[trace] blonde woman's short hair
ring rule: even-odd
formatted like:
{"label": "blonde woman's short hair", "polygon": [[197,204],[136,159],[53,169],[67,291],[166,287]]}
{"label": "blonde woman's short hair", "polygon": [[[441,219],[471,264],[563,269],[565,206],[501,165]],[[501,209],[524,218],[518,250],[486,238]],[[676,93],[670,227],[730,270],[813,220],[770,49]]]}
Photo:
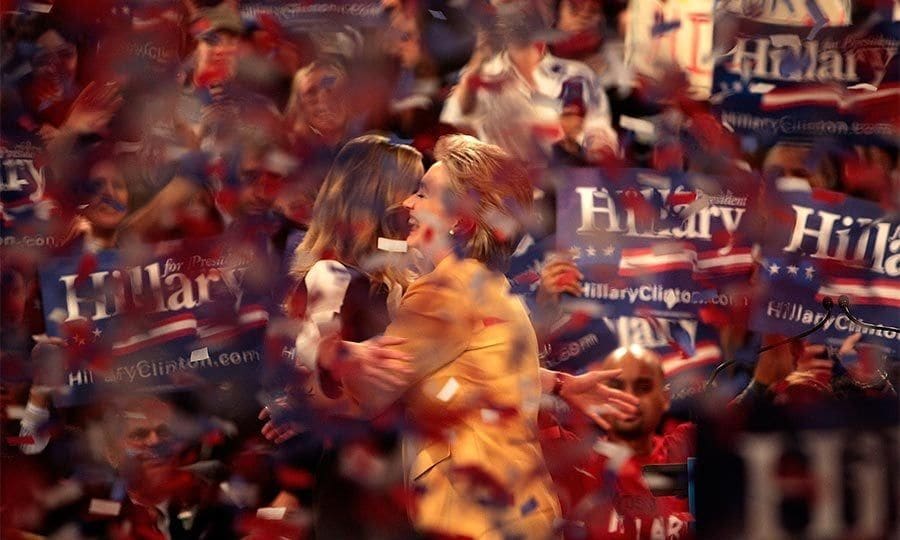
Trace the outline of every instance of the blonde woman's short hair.
{"label": "blonde woman's short hair", "polygon": [[443,164],[450,176],[450,192],[457,197],[457,210],[472,220],[472,228],[465,236],[463,249],[466,256],[476,259],[496,270],[505,270],[516,245],[523,224],[531,211],[533,200],[533,189],[527,170],[524,165],[498,146],[484,142],[468,135],[449,135],[438,140],[434,153],[435,159]]}

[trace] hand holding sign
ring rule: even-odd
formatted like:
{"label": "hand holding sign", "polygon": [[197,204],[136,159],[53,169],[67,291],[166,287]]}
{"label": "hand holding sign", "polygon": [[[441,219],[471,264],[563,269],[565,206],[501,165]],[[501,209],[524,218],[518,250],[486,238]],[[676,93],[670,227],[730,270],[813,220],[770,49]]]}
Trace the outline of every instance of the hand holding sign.
{"label": "hand holding sign", "polygon": [[538,305],[547,306],[558,303],[560,294],[566,293],[576,296],[580,296],[581,292],[580,282],[584,277],[572,260],[568,258],[553,257],[541,268],[540,284],[537,294]]}

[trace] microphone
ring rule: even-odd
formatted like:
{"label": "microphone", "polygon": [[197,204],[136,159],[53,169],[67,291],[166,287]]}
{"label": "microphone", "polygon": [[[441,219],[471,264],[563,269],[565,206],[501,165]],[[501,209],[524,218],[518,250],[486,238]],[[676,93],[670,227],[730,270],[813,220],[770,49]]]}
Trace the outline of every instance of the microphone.
{"label": "microphone", "polygon": [[900,328],[872,323],[865,322],[859,319],[852,314],[850,310],[850,301],[849,297],[845,295],[841,295],[838,300],[838,304],[849,319],[853,322],[861,326],[886,331],[891,331],[900,333]]}
{"label": "microphone", "polygon": [[[819,330],[833,317],[832,312],[834,306],[834,302],[830,297],[825,296],[822,301],[822,306],[826,312],[824,317],[815,326],[796,335],[788,338],[777,343],[762,347],[757,350],[758,355],[778,347],[801,339]],[[707,381],[705,387],[709,388],[722,371],[736,363],[736,360],[726,360],[718,365],[713,371]]]}
{"label": "microphone", "polygon": [[790,337],[777,343],[762,347],[756,352],[760,354],[789,343],[794,342],[814,333],[822,328],[832,317],[832,309],[834,306],[834,301],[829,297],[827,296],[822,299],[822,306],[826,312],[825,316],[813,327],[792,337]]}

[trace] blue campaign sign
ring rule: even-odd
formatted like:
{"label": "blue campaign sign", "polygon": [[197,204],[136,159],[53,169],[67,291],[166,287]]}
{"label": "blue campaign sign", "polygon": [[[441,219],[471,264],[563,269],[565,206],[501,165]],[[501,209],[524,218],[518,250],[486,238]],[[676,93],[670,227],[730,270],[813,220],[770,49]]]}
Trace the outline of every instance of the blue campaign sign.
{"label": "blue campaign sign", "polygon": [[621,317],[582,318],[576,313],[567,316],[544,346],[542,353],[542,364],[545,368],[576,374],[583,373],[618,348],[636,345],[652,350],[660,356],[673,405],[673,413],[681,413],[683,403],[701,391],[706,380],[713,367],[721,361],[721,352],[716,329],[699,321],[695,318]]}
{"label": "blue campaign sign", "polygon": [[268,320],[268,301],[254,291],[247,277],[256,258],[241,247],[224,248],[213,239],[196,242],[147,246],[148,254],[137,256],[112,250],[51,260],[40,272],[41,291],[47,334],[65,340],[66,361],[60,383],[66,388],[57,399],[57,405],[71,405],[95,399],[107,391],[164,390],[197,383],[231,380],[249,381],[260,370],[263,338]]}
{"label": "blue campaign sign", "polygon": [[545,352],[545,366],[575,373],[583,371],[620,346],[639,345],[659,353],[675,404],[699,392],[708,373],[721,359],[717,329],[703,322],[703,310],[707,307],[732,311],[750,304],[740,289],[748,280],[753,267],[749,212],[754,198],[743,186],[753,185],[733,178],[728,180],[634,169],[612,173],[596,169],[568,169],[565,184],[557,188],[557,249],[568,250],[584,275],[581,297],[563,301],[569,318],[557,326]]}
{"label": "blue campaign sign", "polygon": [[723,123],[740,135],[757,138],[764,146],[779,140],[810,141],[821,138],[834,138],[855,144],[893,145],[898,132],[897,111],[900,100],[900,59],[897,54],[900,43],[900,23],[887,21],[859,26],[803,28],[768,24],[735,16],[724,15],[715,26],[715,49],[718,53],[714,69],[712,102]]}
{"label": "blue campaign sign", "polygon": [[[762,243],[758,274],[761,288],[751,321],[751,328],[759,331],[792,335],[812,327],[826,316],[821,300],[829,296],[837,306],[840,296],[849,297],[852,315],[867,322],[898,326],[900,301],[900,222],[896,214],[890,214],[877,204],[822,190],[812,190],[788,179],[781,179],[769,205],[770,211],[767,232]],[[841,341],[853,333],[862,332],[863,341],[887,348],[896,353],[900,348],[900,336],[897,332],[859,327],[835,306],[835,316],[827,322],[822,330],[807,339],[814,341]]]}
{"label": "blue campaign sign", "polygon": [[653,171],[634,169],[616,173],[616,178],[599,169],[570,169],[565,184],[557,189],[557,242],[559,250],[568,251],[585,276],[581,298],[590,302],[590,310],[594,316],[648,316],[665,318],[695,316],[704,305],[728,306],[746,300],[722,293],[733,284],[746,282],[752,268],[752,242],[746,219],[752,196],[734,190],[736,185],[722,189],[724,182],[681,174],[664,175]]}

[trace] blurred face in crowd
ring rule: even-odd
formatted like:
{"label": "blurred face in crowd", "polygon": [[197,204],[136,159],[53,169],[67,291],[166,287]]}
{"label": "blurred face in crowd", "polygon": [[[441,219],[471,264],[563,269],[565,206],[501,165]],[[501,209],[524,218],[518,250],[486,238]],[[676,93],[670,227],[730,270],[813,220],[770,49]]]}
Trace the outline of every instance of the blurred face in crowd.
{"label": "blurred face in crowd", "polygon": [[240,169],[241,182],[240,203],[242,210],[248,214],[262,214],[268,212],[272,207],[285,180],[282,175],[267,168],[265,164],[265,154],[257,152],[248,152],[242,157]]}
{"label": "blurred face in crowd", "polygon": [[111,462],[129,482],[129,490],[152,504],[170,494],[165,493],[166,486],[174,473],[174,462],[169,452],[173,439],[171,431],[174,414],[170,405],[156,398],[141,398],[122,408],[120,422],[116,429],[109,434],[113,447],[109,458]]}
{"label": "blurred face in crowd", "polygon": [[602,369],[623,369],[622,374],[606,383],[611,387],[635,396],[639,400],[638,412],[624,419],[610,418],[614,434],[625,440],[633,440],[651,436],[659,424],[663,414],[669,408],[669,400],[664,384],[664,379],[659,357],[655,354],[643,348],[630,347],[616,350],[604,361]]}
{"label": "blurred face in crowd", "polygon": [[230,32],[220,31],[211,31],[200,37],[197,48],[197,77],[209,84],[218,84],[233,78],[236,72],[240,37]]}
{"label": "blurred face in crowd", "polygon": [[763,174],[767,176],[782,177],[795,177],[807,179],[812,187],[830,189],[834,188],[836,179],[836,171],[832,171],[828,160],[820,159],[817,163],[812,161],[811,148],[797,145],[778,144],[767,152],[762,168]]}
{"label": "blurred face in crowd", "polygon": [[76,46],[66,41],[56,30],[48,30],[36,39],[37,50],[32,60],[32,65],[37,76],[54,80],[62,84],[68,84],[74,81],[78,63],[78,56]]}
{"label": "blurred face in crowd", "polygon": [[592,29],[597,29],[602,20],[601,3],[595,0],[563,0],[560,4],[557,25],[558,29],[566,32],[577,33]]}
{"label": "blurred face in crowd", "polygon": [[507,53],[510,59],[515,66],[527,75],[538,65],[543,57],[547,46],[543,43],[511,43],[507,48]]}
{"label": "blurred face in crowd", "polygon": [[440,162],[436,162],[426,173],[423,177],[416,192],[405,200],[403,204],[410,212],[410,230],[407,241],[409,247],[421,250],[438,245],[441,241],[446,242],[448,233],[455,227],[456,220],[448,206],[451,194],[449,190],[450,177],[446,167]]}
{"label": "blurred face in crowd", "polygon": [[308,126],[318,133],[327,133],[343,132],[347,119],[344,86],[346,82],[344,75],[335,69],[325,66],[315,68],[305,77],[301,80],[298,89],[301,114]]}
{"label": "blurred face in crowd", "polygon": [[113,163],[109,161],[100,161],[89,170],[88,187],[89,196],[84,215],[93,227],[104,230],[113,230],[117,228],[127,214],[129,193],[127,184],[119,168]]}
{"label": "blurred face in crowd", "polygon": [[418,65],[421,59],[422,51],[421,34],[417,22],[414,17],[399,10],[391,16],[390,28],[388,34],[387,53],[399,59],[402,66],[407,69],[413,69]]}

